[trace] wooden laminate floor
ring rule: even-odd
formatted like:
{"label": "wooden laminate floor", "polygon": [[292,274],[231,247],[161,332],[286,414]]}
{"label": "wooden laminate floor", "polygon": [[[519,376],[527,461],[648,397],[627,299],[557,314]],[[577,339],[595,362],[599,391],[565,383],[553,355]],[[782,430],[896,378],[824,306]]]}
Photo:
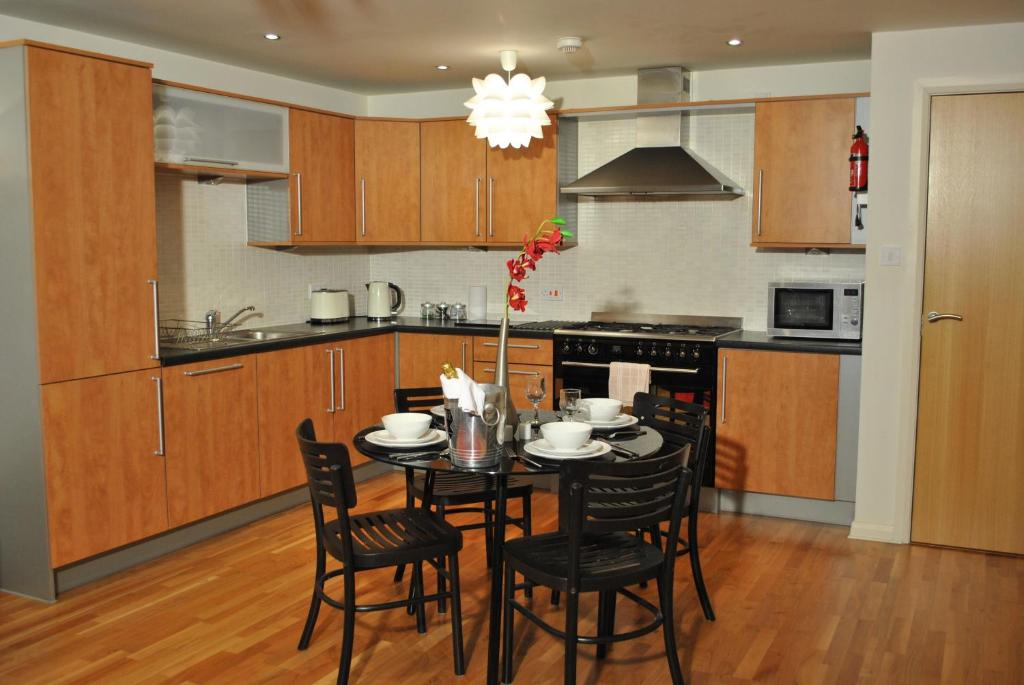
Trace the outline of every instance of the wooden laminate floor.
{"label": "wooden laminate floor", "polygon": [[[1016,683],[1024,677],[1024,559],[949,550],[851,541],[845,528],[757,517],[706,515],[701,518],[705,572],[719,620],[706,623],[699,610],[685,559],[680,562],[676,593],[681,658],[688,683]],[[313,531],[307,506],[284,513],[64,595],[54,606],[0,594],[0,683],[333,683],[340,649],[340,614],[325,606],[308,652],[295,650],[307,606],[313,561]],[[358,616],[352,677],[355,683],[482,683],[486,662],[487,583],[480,531],[467,532],[462,569],[468,673],[460,679],[452,674],[449,619],[430,606],[428,634],[417,635],[413,619],[400,610]],[[580,647],[579,682],[645,685],[669,681],[659,633],[613,647],[606,661],[595,661],[592,647]],[[560,682],[562,646],[521,619],[517,624],[517,684]],[[390,475],[359,485],[361,511],[399,505],[402,501],[402,477]],[[404,588],[392,583],[390,570],[360,573],[362,601],[383,601],[404,595]],[[535,531],[553,525],[556,509],[552,494],[535,493]],[[641,618],[623,601],[619,601],[618,631]],[[532,600],[545,616],[560,618],[542,590]],[[584,630],[593,631],[594,600],[586,597]]]}

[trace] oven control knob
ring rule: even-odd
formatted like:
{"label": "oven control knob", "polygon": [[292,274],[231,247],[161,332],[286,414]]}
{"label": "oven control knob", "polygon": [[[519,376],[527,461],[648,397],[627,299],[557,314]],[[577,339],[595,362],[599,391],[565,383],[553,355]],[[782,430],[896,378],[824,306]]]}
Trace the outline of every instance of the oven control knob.
{"label": "oven control knob", "polygon": [[568,341],[564,341],[561,346],[561,350],[566,353],[570,352],[572,348],[571,343]]}
{"label": "oven control knob", "polygon": [[688,356],[688,352],[686,347],[681,345],[679,349],[678,355],[679,357],[684,359]]}
{"label": "oven control knob", "polygon": [[591,343],[587,348],[587,352],[592,356],[596,356],[598,353],[598,348],[596,344]]}
{"label": "oven control knob", "polygon": [[638,346],[636,349],[635,353],[637,357],[641,357],[643,355],[643,351],[642,347]]}
{"label": "oven control knob", "polygon": [[692,351],[692,358],[696,360],[696,359],[700,359],[701,355],[700,348],[696,346],[695,346]]}
{"label": "oven control knob", "polygon": [[663,352],[663,356],[667,359],[671,358],[672,356],[672,351],[670,347],[668,346],[667,345]]}
{"label": "oven control knob", "polygon": [[581,343],[577,343],[576,348],[575,347],[577,353],[582,354],[584,349],[582,343],[580,342]]}
{"label": "oven control knob", "polygon": [[650,350],[650,355],[652,358],[657,357],[657,350],[656,348],[653,344]]}

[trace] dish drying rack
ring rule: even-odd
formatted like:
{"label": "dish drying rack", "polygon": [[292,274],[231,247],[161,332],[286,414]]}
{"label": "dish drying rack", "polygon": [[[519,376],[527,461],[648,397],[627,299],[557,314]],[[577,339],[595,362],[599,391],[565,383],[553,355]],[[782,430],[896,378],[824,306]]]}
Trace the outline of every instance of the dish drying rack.
{"label": "dish drying rack", "polygon": [[180,344],[193,344],[213,342],[226,332],[236,327],[235,323],[217,323],[211,329],[205,322],[177,319],[161,319],[159,323],[159,333],[161,342]]}

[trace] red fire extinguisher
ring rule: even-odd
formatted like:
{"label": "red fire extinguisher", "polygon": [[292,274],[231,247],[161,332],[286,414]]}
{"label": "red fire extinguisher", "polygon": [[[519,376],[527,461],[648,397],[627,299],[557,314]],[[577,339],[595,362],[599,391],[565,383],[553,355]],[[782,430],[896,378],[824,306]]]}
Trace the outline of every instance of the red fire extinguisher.
{"label": "red fire extinguisher", "polygon": [[855,192],[863,192],[867,190],[868,184],[868,144],[862,127],[858,125],[853,136],[853,143],[851,147],[849,160],[850,164],[850,179],[849,190]]}

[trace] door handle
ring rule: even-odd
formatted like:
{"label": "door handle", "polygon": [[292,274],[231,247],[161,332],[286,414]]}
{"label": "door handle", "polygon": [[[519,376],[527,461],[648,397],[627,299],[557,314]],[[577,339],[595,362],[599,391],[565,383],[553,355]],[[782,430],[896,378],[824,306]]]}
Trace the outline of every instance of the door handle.
{"label": "door handle", "polygon": [[345,364],[344,349],[340,348],[335,348],[335,350],[338,354],[339,364],[339,398],[340,402],[335,406],[338,411],[345,411],[346,403],[345,395],[346,391],[345,386]]}
{"label": "door handle", "polygon": [[758,189],[757,212],[757,227],[756,232],[758,237],[762,235],[762,204],[763,176],[764,174],[763,169],[759,169],[758,174]]}
{"label": "door handle", "polygon": [[481,180],[479,177],[475,179],[475,235],[480,238],[480,196]]}
{"label": "door handle", "polygon": [[294,174],[296,181],[297,211],[297,229],[294,234],[296,236],[303,236],[303,214],[302,191],[302,180],[301,173],[297,172]]}
{"label": "door handle", "polygon": [[241,369],[244,365],[241,363],[233,363],[227,365],[196,370],[185,371],[183,375],[190,377],[194,377],[212,374],[234,370]]}
{"label": "door handle", "polygon": [[162,378],[159,376],[152,376],[151,380],[155,382],[156,386],[157,417],[158,429],[158,448],[152,453],[157,456],[166,456],[165,428],[164,427],[164,406],[162,392]]}
{"label": "door handle", "polygon": [[466,369],[467,355],[467,351],[468,343],[465,341],[461,341],[461,350],[462,364],[461,368],[464,370]]}
{"label": "door handle", "polygon": [[488,177],[488,190],[487,211],[488,215],[487,222],[487,227],[488,237],[494,237],[493,222],[493,204],[494,182],[494,177]]}
{"label": "door handle", "polygon": [[330,405],[326,411],[329,413],[333,413],[336,411],[335,406],[336,402],[335,389],[335,366],[333,350],[328,349],[327,351],[329,362],[329,382],[330,390],[329,395],[330,401]]}
{"label": "door handle", "polygon": [[[517,344],[509,343],[505,346],[509,349],[528,349],[535,350],[540,349],[540,344]],[[485,342],[481,346],[488,347],[498,347],[498,342]]]}
{"label": "door handle", "polygon": [[964,321],[962,315],[947,313],[940,313],[935,311],[927,312],[927,323],[933,323],[944,320]]}
{"label": "door handle", "polygon": [[367,235],[366,222],[366,181],[364,176],[360,182],[360,197],[361,219],[361,236],[365,237]]}
{"label": "door handle", "polygon": [[159,285],[157,279],[150,279],[147,281],[151,288],[152,296],[153,322],[154,328],[154,353],[149,356],[152,360],[160,360],[160,335],[159,312],[159,298],[158,289]]}
{"label": "door handle", "polygon": [[722,386],[721,409],[721,422],[722,424],[726,423],[727,389],[727,382],[728,360],[727,354],[723,356],[722,377]]}

